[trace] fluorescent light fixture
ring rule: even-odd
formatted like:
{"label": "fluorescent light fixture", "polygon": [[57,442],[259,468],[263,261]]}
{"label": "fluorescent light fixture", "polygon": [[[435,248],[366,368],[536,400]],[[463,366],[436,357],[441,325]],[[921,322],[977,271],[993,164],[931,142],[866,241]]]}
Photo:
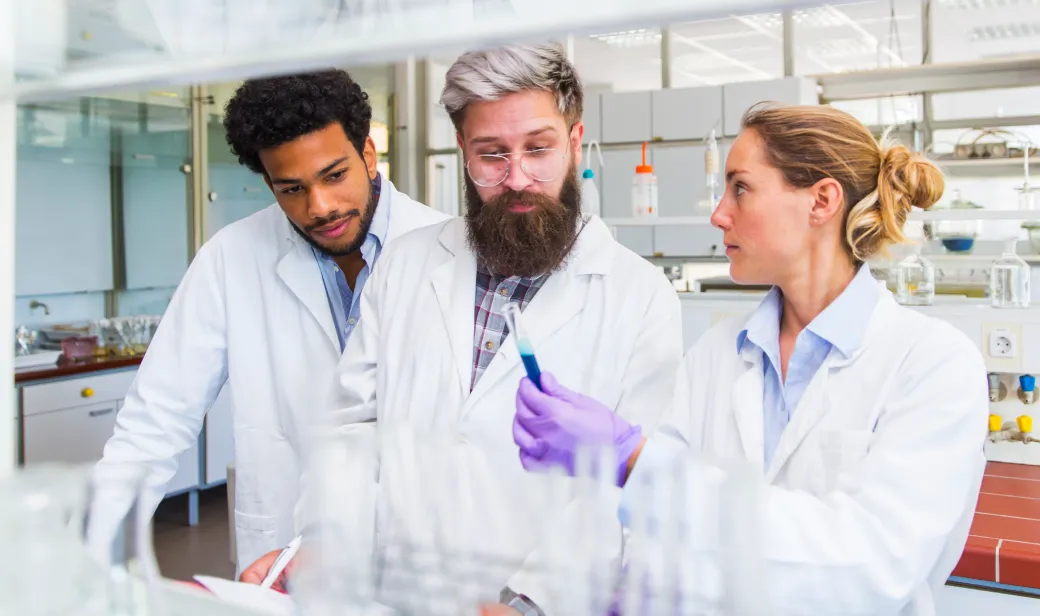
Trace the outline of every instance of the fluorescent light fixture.
{"label": "fluorescent light fixture", "polygon": [[659,29],[635,29],[608,33],[591,35],[590,38],[604,43],[612,47],[623,48],[641,47],[661,44],[660,43],[662,37]]}
{"label": "fluorescent light fixture", "polygon": [[1040,6],[1040,0],[935,0],[936,4],[942,8],[966,10],[976,9],[981,10],[995,9],[1024,6]]}
{"label": "fluorescent light fixture", "polygon": [[968,32],[968,39],[973,42],[986,42],[1028,38],[1040,36],[1040,22],[1034,22],[1032,23],[1017,23],[981,26],[973,28]]}

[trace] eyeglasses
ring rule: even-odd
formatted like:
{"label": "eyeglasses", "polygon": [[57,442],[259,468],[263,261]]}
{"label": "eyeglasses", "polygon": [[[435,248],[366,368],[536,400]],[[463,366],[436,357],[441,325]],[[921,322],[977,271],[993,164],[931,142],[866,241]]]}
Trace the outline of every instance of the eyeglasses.
{"label": "eyeglasses", "polygon": [[511,157],[518,157],[521,170],[530,178],[539,182],[550,182],[560,177],[563,171],[565,158],[563,153],[555,149],[547,148],[518,153],[477,155],[471,158],[466,165],[467,172],[474,183],[482,187],[494,187],[505,181],[511,170]]}

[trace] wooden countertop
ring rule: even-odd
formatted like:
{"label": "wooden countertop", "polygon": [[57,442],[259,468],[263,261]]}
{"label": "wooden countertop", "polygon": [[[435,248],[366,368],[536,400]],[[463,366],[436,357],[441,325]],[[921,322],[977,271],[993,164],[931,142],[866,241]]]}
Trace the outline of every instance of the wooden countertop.
{"label": "wooden countertop", "polygon": [[1028,465],[988,462],[974,518],[963,555],[952,575],[963,583],[980,582],[984,585],[1002,587],[1040,594],[1040,467]]}
{"label": "wooden countertop", "polygon": [[111,356],[103,358],[94,358],[72,361],[68,361],[62,356],[56,365],[21,370],[14,372],[14,380],[16,384],[54,378],[114,369],[137,366],[141,363],[144,355],[134,356]]}

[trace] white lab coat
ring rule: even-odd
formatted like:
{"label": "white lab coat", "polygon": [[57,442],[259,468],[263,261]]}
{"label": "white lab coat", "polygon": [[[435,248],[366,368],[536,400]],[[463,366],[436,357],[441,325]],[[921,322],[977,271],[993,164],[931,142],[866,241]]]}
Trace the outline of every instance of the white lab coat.
{"label": "white lab coat", "polygon": [[[235,518],[238,567],[243,569],[260,556],[287,543],[293,536],[293,508],[299,493],[298,447],[301,430],[309,424],[308,416],[322,410],[341,352],[323,281],[310,245],[295,231],[277,203],[223,229],[201,248],[175,293],[118,415],[114,436],[107,443],[101,465],[132,463],[149,466],[147,510],[155,509],[176,469],[176,456],[191,446],[199,435],[205,414],[224,385],[229,384],[233,408],[236,470]],[[401,194],[384,177],[378,208],[390,207],[386,244],[410,230],[444,220],[445,216]]]}
{"label": "white lab coat", "polygon": [[[770,466],[763,469],[763,369],[761,353],[748,348],[737,354],[736,339],[748,317],[733,317],[713,327],[688,351],[674,409],[648,442],[629,480],[629,487],[638,485],[671,456],[685,448],[718,460],[747,460],[764,478],[760,524],[766,600],[772,614],[932,616],[936,593],[940,591],[961,556],[972,519],[985,465],[983,452],[989,403],[984,362],[970,339],[947,323],[900,306],[883,287],[860,349],[847,359],[833,350],[807,388],[780,441]],[[711,520],[708,508],[719,501],[710,481],[701,481],[704,494],[690,498],[689,519]],[[706,536],[687,554],[690,566],[719,567],[719,554]],[[625,508],[639,507],[626,491]]]}
{"label": "white lab coat", "polygon": [[[346,347],[337,375],[335,430],[343,439],[377,442],[379,506],[375,548],[384,558],[405,543],[418,543],[437,512],[416,503],[413,496],[437,489],[450,504],[447,523],[461,525],[469,547],[496,560],[469,572],[481,595],[495,599],[505,585],[532,598],[551,615],[551,602],[542,577],[537,574],[543,523],[564,511],[545,511],[546,476],[524,472],[511,434],[518,382],[525,374],[514,340],[507,337],[472,392],[476,259],[467,244],[465,221],[460,218],[410,233],[383,254],[361,297],[363,318]],[[582,231],[562,271],[552,274],[522,314],[541,369],[554,373],[562,384],[599,400],[629,420],[651,428],[670,402],[682,356],[680,304],[673,287],[658,269],[616,242],[601,220],[593,217]],[[402,427],[425,443],[450,434],[436,460],[457,462],[450,471],[433,473],[450,481],[438,484],[427,463],[416,465],[408,444],[394,437]],[[616,525],[617,552],[620,556],[621,528]],[[366,493],[360,488],[344,491],[345,496]],[[301,525],[315,520],[302,513]]]}

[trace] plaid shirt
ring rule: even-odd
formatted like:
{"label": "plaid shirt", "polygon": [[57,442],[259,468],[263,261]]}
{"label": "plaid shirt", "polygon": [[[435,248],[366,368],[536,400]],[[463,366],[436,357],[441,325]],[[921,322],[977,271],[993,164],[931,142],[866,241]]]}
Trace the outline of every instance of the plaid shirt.
{"label": "plaid shirt", "polygon": [[510,277],[497,277],[488,272],[482,265],[477,270],[474,317],[474,345],[473,366],[470,391],[471,392],[504,341],[508,333],[504,315],[504,307],[511,302],[518,302],[522,311],[534,297],[547,278],[545,274],[534,278]]}

